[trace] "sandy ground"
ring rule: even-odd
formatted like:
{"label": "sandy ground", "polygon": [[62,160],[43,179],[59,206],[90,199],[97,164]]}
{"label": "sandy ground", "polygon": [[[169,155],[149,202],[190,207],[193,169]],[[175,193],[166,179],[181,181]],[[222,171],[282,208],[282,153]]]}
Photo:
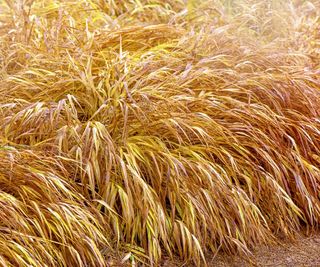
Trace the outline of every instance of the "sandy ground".
{"label": "sandy ground", "polygon": [[[314,234],[308,237],[301,235],[294,241],[285,240],[281,241],[281,245],[265,246],[257,247],[253,252],[253,256],[249,262],[248,259],[244,259],[237,256],[232,257],[227,255],[219,254],[213,259],[208,258],[208,267],[252,267],[250,266],[259,267],[320,267],[320,234]],[[190,267],[194,265],[185,265],[182,263],[178,263],[172,264],[171,262],[167,262],[161,265],[165,267],[178,266]]]}
{"label": "sandy ground", "polygon": [[227,257],[222,255],[218,255],[215,259],[208,263],[210,267],[239,267],[254,266],[269,267],[273,266],[278,267],[315,267],[320,266],[320,234],[316,234],[308,237],[300,236],[295,242],[289,241],[284,241],[283,244],[266,247],[262,247],[256,248],[253,253],[252,262],[248,262],[238,257]]}

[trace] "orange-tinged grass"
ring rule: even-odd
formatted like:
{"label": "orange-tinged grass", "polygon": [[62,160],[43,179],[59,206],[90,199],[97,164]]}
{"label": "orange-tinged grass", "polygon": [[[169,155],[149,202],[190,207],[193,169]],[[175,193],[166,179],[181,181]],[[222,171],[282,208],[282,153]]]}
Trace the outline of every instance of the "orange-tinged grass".
{"label": "orange-tinged grass", "polygon": [[159,265],[163,257],[178,255],[182,260],[191,260],[198,265],[205,265],[205,252],[216,253],[220,250],[248,254],[255,244],[273,242],[278,232],[291,237],[304,226],[317,229],[320,217],[320,138],[319,1],[286,2],[226,1],[111,1],[86,0],[72,1],[20,1],[0,0],[0,7],[0,96],[0,203],[0,264],[4,266],[104,266],[122,264]]}

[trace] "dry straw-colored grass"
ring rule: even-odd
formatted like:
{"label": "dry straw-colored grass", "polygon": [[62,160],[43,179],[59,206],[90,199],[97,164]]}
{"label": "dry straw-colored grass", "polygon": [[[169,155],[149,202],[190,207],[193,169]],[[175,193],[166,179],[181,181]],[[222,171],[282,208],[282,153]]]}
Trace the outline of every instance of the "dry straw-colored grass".
{"label": "dry straw-colored grass", "polygon": [[163,258],[176,256],[203,266],[206,252],[215,253],[220,250],[248,254],[253,245],[272,241],[278,233],[291,236],[304,226],[317,228],[320,220],[320,110],[319,1],[258,1],[110,0],[19,0],[0,0],[0,266],[105,266],[119,264],[143,264],[160,265]]}

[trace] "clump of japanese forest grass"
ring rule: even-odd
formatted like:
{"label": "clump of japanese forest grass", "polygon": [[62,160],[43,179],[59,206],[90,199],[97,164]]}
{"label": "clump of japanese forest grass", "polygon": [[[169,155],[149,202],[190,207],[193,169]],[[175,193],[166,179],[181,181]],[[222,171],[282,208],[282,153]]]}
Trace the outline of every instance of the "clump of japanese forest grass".
{"label": "clump of japanese forest grass", "polygon": [[21,1],[0,0],[0,205],[0,266],[106,266],[124,264],[160,265],[163,257],[179,257],[203,266],[206,252],[250,253],[251,246],[274,241],[277,234],[292,236],[304,226],[317,229],[320,218],[320,138],[319,1],[274,1],[271,5],[264,1],[185,1],[179,0],[157,1],[100,1],[96,0],[62,1],[51,0]]}

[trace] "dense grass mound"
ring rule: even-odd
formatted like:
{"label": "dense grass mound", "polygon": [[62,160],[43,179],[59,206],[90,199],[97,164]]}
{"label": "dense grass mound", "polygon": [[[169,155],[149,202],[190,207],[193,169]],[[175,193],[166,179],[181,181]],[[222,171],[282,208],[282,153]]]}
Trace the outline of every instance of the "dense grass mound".
{"label": "dense grass mound", "polygon": [[104,266],[122,263],[160,264],[162,258],[177,256],[203,266],[206,252],[220,251],[248,253],[253,245],[272,241],[278,232],[291,237],[304,226],[316,228],[320,221],[320,95],[319,17],[320,2],[260,1],[220,1],[146,0],[108,1],[91,0],[64,1],[52,0],[21,1],[0,0],[0,217],[0,266]]}

